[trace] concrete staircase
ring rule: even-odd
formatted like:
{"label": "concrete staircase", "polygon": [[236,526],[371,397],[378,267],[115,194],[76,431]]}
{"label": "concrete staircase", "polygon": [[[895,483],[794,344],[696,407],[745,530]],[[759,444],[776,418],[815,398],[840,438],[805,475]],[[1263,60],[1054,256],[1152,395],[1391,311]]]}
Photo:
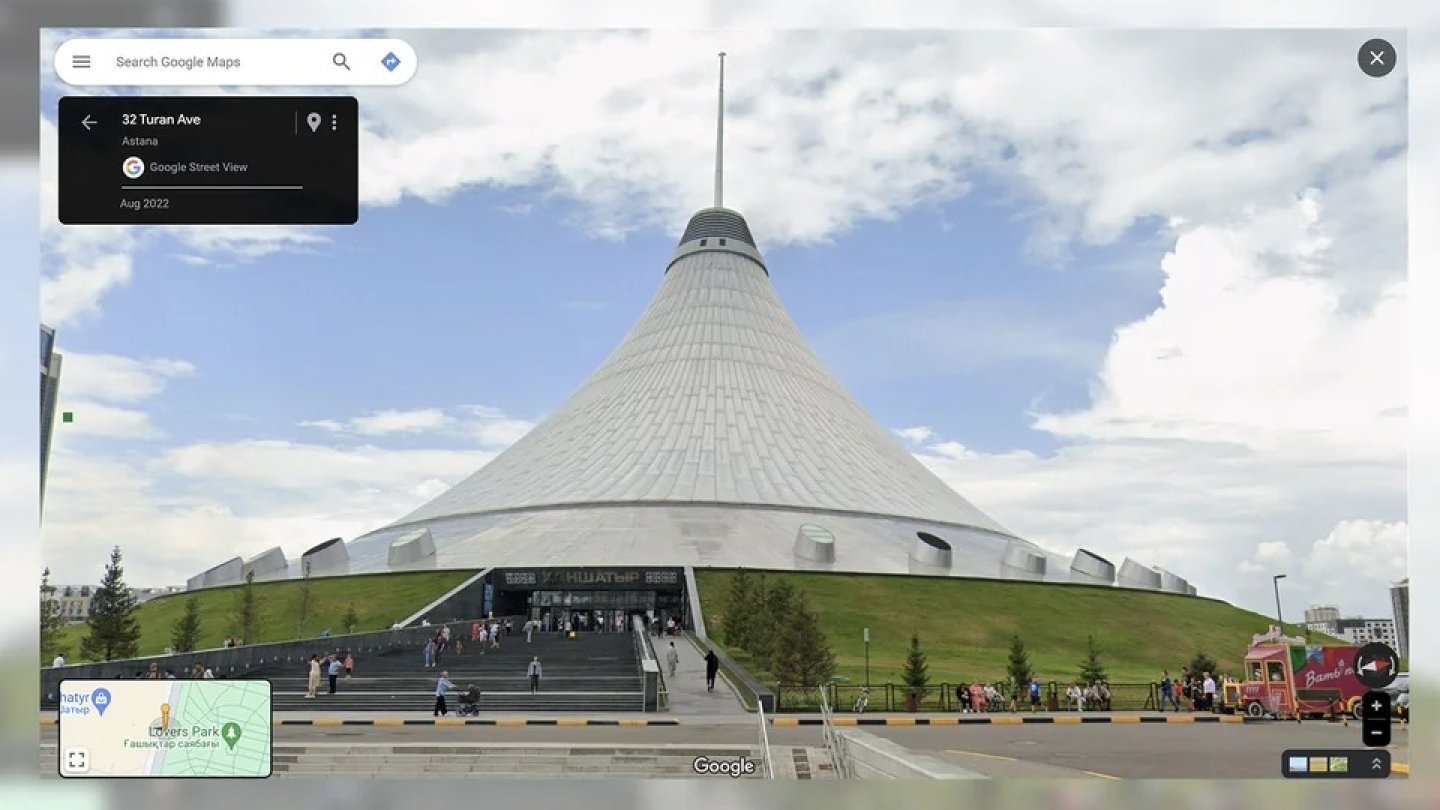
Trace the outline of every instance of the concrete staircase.
{"label": "concrete staircase", "polygon": [[415,779],[427,776],[503,778],[698,778],[693,766],[698,756],[720,761],[750,760],[756,764],[753,774],[736,778],[764,778],[758,747],[683,745],[618,746],[614,745],[520,744],[451,745],[417,744],[410,745],[276,744],[272,756],[274,777],[318,777]]}
{"label": "concrete staircase", "polygon": [[[701,756],[722,762],[745,758],[755,762],[755,773],[734,778],[765,779],[758,745],[657,745],[487,744],[467,745],[423,743],[393,745],[348,743],[275,743],[272,750],[272,777],[417,779],[425,776],[532,779],[571,778],[700,778],[725,780],[729,776],[696,775],[693,761]],[[771,745],[777,780],[836,778],[823,749]],[[57,745],[40,745],[39,776],[57,779]]]}
{"label": "concrete staircase", "polygon": [[[502,639],[501,649],[481,653],[468,645],[462,654],[445,654],[435,668],[425,669],[421,647],[372,657],[356,657],[354,678],[340,678],[336,695],[327,694],[328,684],[323,678],[319,694],[315,699],[305,698],[307,662],[303,660],[277,662],[251,669],[243,677],[265,678],[272,682],[274,711],[399,712],[432,712],[436,680],[443,669],[459,693],[473,683],[481,689],[480,710],[499,712],[642,712],[643,681],[630,633],[585,633],[568,640],[557,634],[537,635],[530,645],[519,635]],[[533,655],[539,655],[544,670],[539,693],[531,695],[525,668]],[[458,693],[446,698],[452,715],[459,707]]]}

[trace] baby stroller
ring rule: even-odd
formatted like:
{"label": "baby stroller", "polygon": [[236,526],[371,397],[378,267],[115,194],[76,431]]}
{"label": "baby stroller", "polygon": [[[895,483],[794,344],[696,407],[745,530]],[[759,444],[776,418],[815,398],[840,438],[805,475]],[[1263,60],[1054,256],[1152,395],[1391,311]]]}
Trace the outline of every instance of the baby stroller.
{"label": "baby stroller", "polygon": [[458,715],[462,717],[469,716],[477,716],[480,710],[479,707],[480,691],[477,686],[472,684],[468,686],[466,690],[459,695],[459,704]]}

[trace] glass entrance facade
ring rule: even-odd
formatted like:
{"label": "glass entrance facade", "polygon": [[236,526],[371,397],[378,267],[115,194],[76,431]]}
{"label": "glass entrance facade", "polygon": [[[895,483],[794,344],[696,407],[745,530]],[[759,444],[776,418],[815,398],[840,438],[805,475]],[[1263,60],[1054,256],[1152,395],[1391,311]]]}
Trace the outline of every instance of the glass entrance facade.
{"label": "glass entrance facade", "polygon": [[564,630],[566,623],[577,632],[626,632],[629,628],[629,617],[638,615],[646,619],[657,618],[662,625],[668,618],[683,619],[684,602],[681,594],[653,591],[608,590],[604,591],[554,590],[539,590],[528,593],[526,612],[529,618],[540,621],[544,630]]}

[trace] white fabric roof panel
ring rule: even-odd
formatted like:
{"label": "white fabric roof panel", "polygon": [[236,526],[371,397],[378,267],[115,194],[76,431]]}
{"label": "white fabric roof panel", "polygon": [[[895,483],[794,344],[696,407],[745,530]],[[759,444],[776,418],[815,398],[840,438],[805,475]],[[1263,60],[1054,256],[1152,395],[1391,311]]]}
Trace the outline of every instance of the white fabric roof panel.
{"label": "white fabric roof panel", "polygon": [[[667,272],[659,292],[621,345],[561,408],[510,448],[463,482],[391,525],[399,527],[466,515],[493,514],[548,505],[663,502],[768,505],[905,517],[1009,533],[933,475],[868,414],[821,364],[777,298],[766,272],[753,260],[736,252],[704,251],[682,255]],[[795,533],[792,527],[781,535],[787,548]]]}

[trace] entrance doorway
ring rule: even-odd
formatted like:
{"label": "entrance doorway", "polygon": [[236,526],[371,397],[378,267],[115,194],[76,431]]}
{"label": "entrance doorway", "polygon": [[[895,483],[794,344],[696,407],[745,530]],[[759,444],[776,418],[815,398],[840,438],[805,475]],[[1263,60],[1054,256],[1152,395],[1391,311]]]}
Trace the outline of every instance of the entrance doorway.
{"label": "entrance doorway", "polygon": [[609,633],[630,631],[631,617],[640,616],[647,622],[653,617],[658,619],[662,628],[667,618],[674,617],[679,622],[682,618],[683,601],[679,593],[656,591],[548,591],[536,590],[527,595],[525,612],[528,617],[540,622],[542,628],[548,631],[562,631],[567,623],[577,632],[588,633],[596,632]]}

